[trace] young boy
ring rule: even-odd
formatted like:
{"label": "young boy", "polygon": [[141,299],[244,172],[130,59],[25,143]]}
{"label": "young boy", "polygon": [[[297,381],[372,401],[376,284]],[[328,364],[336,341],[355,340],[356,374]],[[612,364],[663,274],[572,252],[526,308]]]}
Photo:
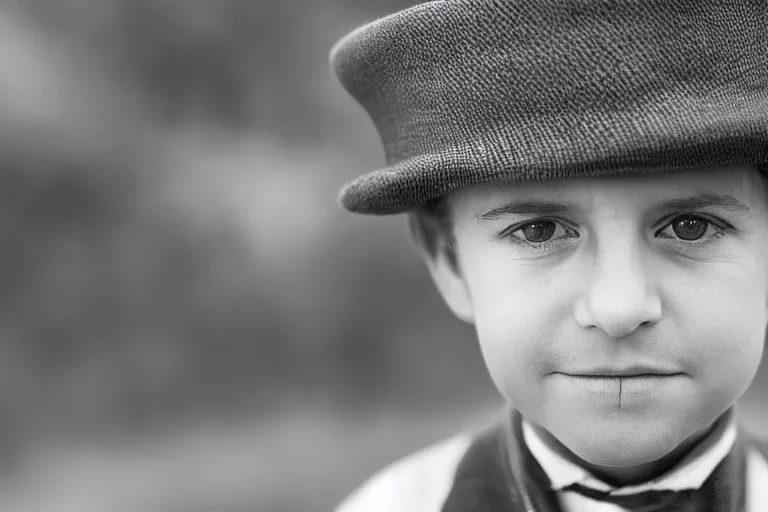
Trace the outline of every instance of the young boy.
{"label": "young boy", "polygon": [[763,353],[768,317],[768,189],[763,173],[768,171],[768,6],[763,0],[440,0],[425,2],[359,28],[336,44],[330,57],[339,80],[372,117],[385,146],[388,167],[354,180],[341,192],[341,202],[349,211],[372,214],[408,213],[414,235],[440,294],[457,317],[474,325],[489,375],[509,404],[497,423],[480,432],[464,433],[405,458],[370,479],[341,505],[338,511],[465,512],[763,511],[768,509],[768,467],[765,444],[742,428],[734,405],[755,377]]}

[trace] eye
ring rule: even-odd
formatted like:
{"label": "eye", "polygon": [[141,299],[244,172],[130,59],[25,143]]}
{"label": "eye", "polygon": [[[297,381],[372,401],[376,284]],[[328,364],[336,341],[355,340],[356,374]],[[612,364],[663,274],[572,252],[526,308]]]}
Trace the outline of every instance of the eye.
{"label": "eye", "polygon": [[696,242],[701,240],[709,231],[710,235],[707,239],[721,235],[726,227],[717,223],[710,219],[699,215],[689,214],[675,216],[670,223],[663,229],[658,231],[655,236],[662,235],[662,238],[676,238],[682,241],[691,242]]}
{"label": "eye", "polygon": [[552,241],[552,237],[556,234],[561,233],[555,239],[563,238],[571,233],[561,224],[555,221],[546,219],[539,219],[534,221],[530,221],[520,226],[513,231],[508,232],[509,236],[513,237],[523,243],[536,244],[542,244]]}
{"label": "eye", "polygon": [[[689,248],[717,242],[731,226],[724,222],[715,220],[707,216],[687,213],[677,215],[663,228],[656,232],[655,236],[672,240],[683,248]],[[547,251],[562,243],[565,238],[579,238],[578,232],[555,220],[542,218],[528,221],[524,223],[516,225],[501,233],[501,236],[521,246],[538,251]]]}

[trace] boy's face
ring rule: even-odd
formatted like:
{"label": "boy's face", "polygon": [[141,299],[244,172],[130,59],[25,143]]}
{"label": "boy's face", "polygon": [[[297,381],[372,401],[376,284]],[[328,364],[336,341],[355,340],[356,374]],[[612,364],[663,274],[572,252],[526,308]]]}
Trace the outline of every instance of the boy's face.
{"label": "boy's face", "polygon": [[[768,196],[755,167],[742,165],[648,175],[576,178],[560,181],[483,185],[462,189],[447,196],[452,213],[460,271],[455,274],[442,258],[429,263],[435,280],[454,313],[475,325],[484,359],[498,390],[529,420],[541,426],[579,457],[591,463],[611,466],[641,464],[659,459],[716,419],[746,391],[757,371],[763,351],[768,315]],[[651,371],[667,375],[641,378],[577,377],[573,375],[603,375],[610,372],[645,373]]]}

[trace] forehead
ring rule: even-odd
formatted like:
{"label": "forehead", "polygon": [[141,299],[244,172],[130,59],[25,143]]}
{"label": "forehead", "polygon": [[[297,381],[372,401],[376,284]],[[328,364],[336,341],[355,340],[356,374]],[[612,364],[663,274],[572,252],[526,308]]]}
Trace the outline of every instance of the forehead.
{"label": "forehead", "polygon": [[717,200],[729,201],[734,209],[739,202],[751,210],[766,210],[768,203],[767,185],[768,177],[763,177],[754,165],[734,165],[728,166],[646,174],[638,174],[621,176],[579,177],[558,180],[484,184],[465,188],[452,192],[446,197],[451,205],[453,214],[478,216],[514,200],[538,201],[563,204],[583,212],[590,212],[605,205],[619,207],[626,211],[641,211],[661,202],[679,199],[708,196]]}

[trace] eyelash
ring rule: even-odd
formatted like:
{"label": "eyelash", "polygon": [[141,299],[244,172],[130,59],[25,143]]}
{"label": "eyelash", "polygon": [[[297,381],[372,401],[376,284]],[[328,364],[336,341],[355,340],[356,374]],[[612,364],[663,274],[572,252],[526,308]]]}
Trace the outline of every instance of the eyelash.
{"label": "eyelash", "polygon": [[[503,231],[499,236],[502,238],[509,239],[514,243],[525,247],[531,250],[539,252],[544,252],[562,244],[563,238],[578,238],[578,233],[574,230],[564,225],[562,221],[552,218],[538,218],[529,220],[511,227]],[[724,236],[726,230],[733,228],[725,222],[703,214],[690,212],[680,212],[667,217],[664,221],[669,220],[664,226],[655,232],[655,236],[664,231],[670,226],[675,219],[685,216],[690,216],[704,221],[709,225],[717,230],[714,234],[710,236],[703,241],[684,241],[671,237],[662,237],[660,238],[671,239],[675,245],[685,250],[698,249],[709,245],[715,243]],[[571,236],[562,237],[557,239],[539,243],[528,242],[511,235],[529,225],[541,221],[549,221],[561,225],[566,232]],[[575,233],[575,237],[571,235]]]}

